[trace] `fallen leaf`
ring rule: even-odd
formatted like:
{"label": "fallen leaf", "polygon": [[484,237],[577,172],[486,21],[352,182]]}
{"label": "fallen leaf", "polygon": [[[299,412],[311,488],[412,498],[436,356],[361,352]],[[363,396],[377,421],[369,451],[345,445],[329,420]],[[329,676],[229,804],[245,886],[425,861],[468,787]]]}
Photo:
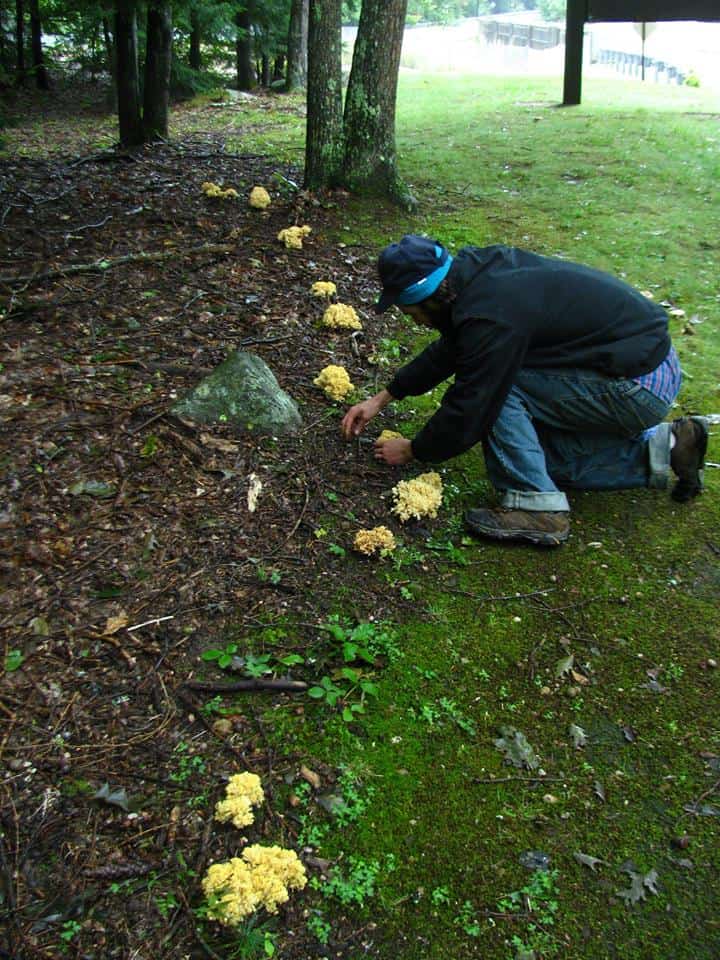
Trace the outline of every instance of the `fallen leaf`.
{"label": "fallen leaf", "polygon": [[31,542],[27,544],[25,552],[28,559],[33,562],[41,565],[48,566],[53,563],[53,556],[52,552],[48,546],[42,543],[35,542]]}
{"label": "fallen leaf", "polygon": [[112,636],[128,624],[128,617],[123,611],[119,615],[107,618],[103,634],[105,636]]}
{"label": "fallen leaf", "polygon": [[693,804],[688,804],[683,807],[684,811],[692,814],[698,816],[716,817],[720,816],[720,808],[712,804],[706,804],[700,805],[697,803],[691,803]]}
{"label": "fallen leaf", "polygon": [[569,654],[568,656],[558,660],[555,666],[555,677],[559,679],[571,671],[574,664],[574,654]]}
{"label": "fallen leaf", "polygon": [[658,894],[656,886],[658,875],[655,869],[650,870],[647,874],[638,873],[628,867],[622,869],[630,875],[631,881],[631,885],[629,889],[616,891],[616,895],[625,901],[628,906],[636,904],[641,900],[645,900],[648,890],[654,895]]}
{"label": "fallen leaf", "polygon": [[319,775],[304,765],[300,769],[300,776],[316,790],[320,788],[321,783],[321,779]]}
{"label": "fallen leaf", "polygon": [[81,480],[71,486],[69,491],[72,496],[88,495],[96,498],[105,499],[115,496],[117,489],[116,484],[91,480],[83,481]]}
{"label": "fallen leaf", "polygon": [[496,747],[505,754],[506,761],[516,767],[526,767],[531,770],[539,768],[539,760],[523,733],[513,727],[503,726],[500,730],[501,737],[494,741]]}
{"label": "fallen leaf", "polygon": [[577,683],[581,685],[586,685],[589,683],[589,679],[585,675],[580,673],[573,669],[571,669],[570,673],[573,680]]}
{"label": "fallen leaf", "polygon": [[342,796],[334,794],[325,794],[317,797],[318,804],[328,813],[332,815],[336,814],[338,811],[345,808],[345,802]]}
{"label": "fallen leaf", "polygon": [[579,726],[571,723],[569,726],[569,733],[574,745],[575,749],[583,748],[587,742],[587,737],[585,731]]}
{"label": "fallen leaf", "polygon": [[624,737],[627,742],[635,742],[637,738],[637,731],[632,727],[628,725],[621,728]]}
{"label": "fallen leaf", "polygon": [[255,512],[257,505],[257,501],[262,490],[263,486],[258,477],[254,473],[249,475],[249,483],[247,497],[247,502],[248,510],[251,514]]}
{"label": "fallen leaf", "polygon": [[39,616],[33,618],[28,624],[34,635],[46,637],[50,635],[50,626],[45,618]]}
{"label": "fallen leaf", "polygon": [[596,857],[579,852],[575,852],[573,855],[575,860],[580,864],[589,868],[594,872],[598,864],[606,864],[606,861]]}
{"label": "fallen leaf", "polygon": [[200,440],[203,445],[222,452],[232,454],[238,453],[239,449],[238,444],[222,438],[218,438],[206,433],[200,433]]}
{"label": "fallen leaf", "polygon": [[100,800],[109,805],[118,806],[127,812],[129,808],[127,794],[125,788],[121,788],[111,791],[107,782],[93,795],[92,799]]}

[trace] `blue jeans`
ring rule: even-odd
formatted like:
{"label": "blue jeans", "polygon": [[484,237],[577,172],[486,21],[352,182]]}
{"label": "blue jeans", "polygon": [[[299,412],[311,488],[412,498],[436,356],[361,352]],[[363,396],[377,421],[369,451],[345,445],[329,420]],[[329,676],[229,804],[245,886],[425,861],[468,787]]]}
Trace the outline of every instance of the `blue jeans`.
{"label": "blue jeans", "polygon": [[561,488],[612,490],[639,487],[666,488],[669,476],[671,424],[662,422],[671,406],[631,380],[608,378],[592,371],[574,369],[558,370],[522,369],[489,435],[483,443],[487,471],[491,483],[502,495],[502,505],[511,508],[540,511],[569,511],[569,503]]}

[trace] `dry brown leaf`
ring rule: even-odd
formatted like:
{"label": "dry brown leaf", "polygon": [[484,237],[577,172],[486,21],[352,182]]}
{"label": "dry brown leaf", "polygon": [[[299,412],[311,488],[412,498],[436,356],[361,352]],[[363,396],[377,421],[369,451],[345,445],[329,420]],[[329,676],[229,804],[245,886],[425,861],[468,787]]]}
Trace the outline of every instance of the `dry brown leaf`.
{"label": "dry brown leaf", "polygon": [[321,779],[319,775],[304,765],[300,769],[300,776],[316,790],[320,788],[321,784]]}
{"label": "dry brown leaf", "polygon": [[111,636],[128,625],[128,616],[123,612],[122,612],[116,616],[107,618],[103,634],[105,636]]}

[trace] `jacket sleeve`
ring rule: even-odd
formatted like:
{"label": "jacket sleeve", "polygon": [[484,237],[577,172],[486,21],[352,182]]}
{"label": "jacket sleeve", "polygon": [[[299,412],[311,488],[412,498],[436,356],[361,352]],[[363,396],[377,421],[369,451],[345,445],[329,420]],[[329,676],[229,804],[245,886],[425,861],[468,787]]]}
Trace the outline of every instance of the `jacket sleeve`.
{"label": "jacket sleeve", "polygon": [[517,335],[508,325],[469,318],[459,328],[456,342],[455,381],[447,390],[437,411],[412,441],[413,454],[418,460],[436,462],[447,460],[464,452],[488,435],[502,407],[523,362],[527,348],[526,338]]}
{"label": "jacket sleeve", "polygon": [[408,396],[416,396],[427,392],[451,376],[455,371],[455,355],[451,345],[441,336],[428,345],[418,356],[398,370],[387,388],[395,399],[400,400]]}

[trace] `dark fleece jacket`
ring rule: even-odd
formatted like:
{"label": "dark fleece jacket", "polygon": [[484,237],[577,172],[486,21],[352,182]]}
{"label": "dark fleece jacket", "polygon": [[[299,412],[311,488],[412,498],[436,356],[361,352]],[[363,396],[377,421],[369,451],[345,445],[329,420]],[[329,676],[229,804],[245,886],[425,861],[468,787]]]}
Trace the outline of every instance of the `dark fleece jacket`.
{"label": "dark fleece jacket", "polygon": [[396,399],[422,394],[454,375],[455,380],[445,393],[440,407],[411,443],[415,458],[426,461],[442,461],[463,453],[489,433],[520,369],[524,367],[554,370],[573,368],[592,370],[613,378],[632,378],[650,372],[664,360],[671,346],[665,310],[620,279],[589,267],[504,246],[482,247],[465,247],[457,254],[447,279],[456,296],[449,321],[440,330],[441,336],[398,372],[387,388]]}

